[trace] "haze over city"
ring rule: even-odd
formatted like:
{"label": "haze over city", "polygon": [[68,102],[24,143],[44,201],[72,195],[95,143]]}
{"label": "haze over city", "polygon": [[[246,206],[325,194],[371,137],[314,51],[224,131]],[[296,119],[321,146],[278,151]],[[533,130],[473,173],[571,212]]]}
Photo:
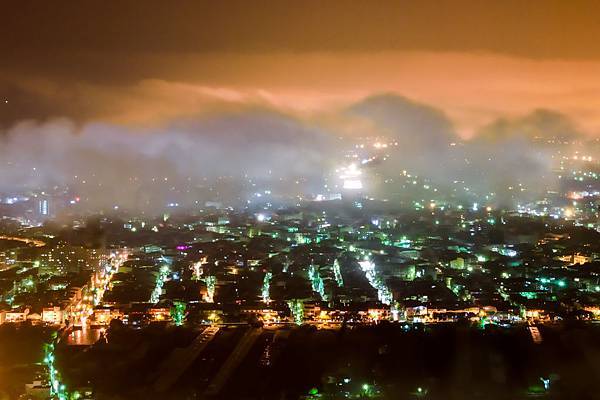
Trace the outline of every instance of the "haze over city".
{"label": "haze over city", "polygon": [[[594,114],[600,73],[597,46],[592,40],[596,27],[589,4],[574,6],[556,2],[541,6],[508,3],[479,5],[472,2],[445,2],[423,5],[384,2],[370,6],[353,3],[322,5],[315,3],[262,7],[242,2],[219,4],[189,2],[174,8],[160,3],[140,10],[136,4],[37,4],[7,4],[1,48],[5,60],[0,68],[2,149],[2,187],[9,189],[66,185],[92,197],[93,207],[118,205],[144,209],[133,194],[142,190],[154,199],[163,188],[143,189],[146,180],[170,178],[178,182],[223,176],[273,178],[323,177],[336,168],[342,146],[350,146],[357,138],[374,137],[399,144],[391,158],[392,170],[406,169],[441,180],[466,180],[468,185],[502,193],[505,181],[521,172],[524,183],[548,172],[553,157],[531,140],[558,137],[583,142],[596,139],[599,124]],[[301,188],[304,195],[318,192],[318,182]],[[447,146],[459,142],[467,147],[453,152]],[[480,153],[493,153],[493,160],[477,160]]]}
{"label": "haze over city", "polygon": [[600,363],[597,343],[600,308],[600,55],[599,5],[590,1],[328,1],[86,1],[6,1],[0,5],[0,369],[0,399],[448,399],[595,398]]}

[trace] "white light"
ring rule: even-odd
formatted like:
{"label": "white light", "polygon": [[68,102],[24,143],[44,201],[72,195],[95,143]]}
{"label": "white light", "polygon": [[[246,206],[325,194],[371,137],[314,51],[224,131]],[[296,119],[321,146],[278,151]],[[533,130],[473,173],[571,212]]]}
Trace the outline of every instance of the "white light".
{"label": "white light", "polygon": [[360,267],[363,272],[375,270],[375,265],[370,261],[369,260],[359,261],[358,263]]}
{"label": "white light", "polygon": [[343,184],[343,188],[345,189],[354,190],[362,189],[363,187],[362,183],[360,180],[356,179],[345,179]]}

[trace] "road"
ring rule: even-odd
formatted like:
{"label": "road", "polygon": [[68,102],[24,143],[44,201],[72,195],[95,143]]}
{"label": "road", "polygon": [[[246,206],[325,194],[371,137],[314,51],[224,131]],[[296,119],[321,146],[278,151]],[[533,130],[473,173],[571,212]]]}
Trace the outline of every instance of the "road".
{"label": "road", "polygon": [[29,245],[32,245],[36,247],[42,247],[46,245],[47,244],[43,241],[36,239],[28,238],[16,237],[10,236],[0,235],[0,240],[20,241]]}
{"label": "road", "polygon": [[206,347],[218,332],[220,328],[216,326],[212,326],[205,328],[187,348],[176,348],[166,360],[161,365],[159,377],[155,383],[154,388],[157,392],[161,393],[165,392],[174,385],[181,376]]}
{"label": "road", "polygon": [[108,288],[113,277],[120,267],[127,259],[127,252],[116,252],[111,254],[109,261],[105,266],[94,273],[90,279],[90,282],[83,287],[81,299],[74,299],[67,308],[69,312],[71,322],[76,326],[83,326],[88,324],[88,318],[92,315],[94,307],[102,302],[104,294]]}
{"label": "road", "polygon": [[262,328],[251,328],[240,340],[236,347],[229,356],[205,391],[205,396],[209,397],[218,395],[232,374],[244,359],[262,332]]}

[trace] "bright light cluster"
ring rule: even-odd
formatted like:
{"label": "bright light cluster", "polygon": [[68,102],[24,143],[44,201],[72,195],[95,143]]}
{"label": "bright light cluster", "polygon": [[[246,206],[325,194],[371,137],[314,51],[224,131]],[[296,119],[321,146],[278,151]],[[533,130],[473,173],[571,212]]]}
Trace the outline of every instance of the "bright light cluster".
{"label": "bright light cluster", "polygon": [[60,400],[66,400],[70,398],[70,396],[67,390],[65,385],[61,382],[59,373],[56,369],[54,364],[55,360],[54,349],[55,351],[55,346],[54,342],[44,345],[44,363],[48,368],[50,384],[50,391],[53,398],[57,398]]}
{"label": "bright light cluster", "polygon": [[310,265],[308,272],[308,277],[311,282],[312,290],[318,293],[323,301],[328,301],[327,296],[325,292],[325,288],[323,279],[320,274],[318,270],[314,265]]}
{"label": "bright light cluster", "polygon": [[343,281],[343,277],[342,277],[340,265],[338,260],[337,259],[334,261],[333,268],[335,280],[338,286],[338,287],[342,287],[344,283]]}
{"label": "bright light cluster", "polygon": [[340,173],[340,179],[343,180],[343,188],[347,190],[359,190],[363,188],[362,182],[360,178],[362,172],[356,164],[351,164],[347,167],[344,167],[338,170]]}
{"label": "bright light cluster", "polygon": [[368,260],[363,261],[359,262],[360,268],[364,272],[367,279],[372,287],[377,290],[378,296],[379,301],[386,305],[390,305],[393,301],[393,297],[391,291],[385,284],[383,279],[380,275],[376,270],[375,265],[372,261]]}
{"label": "bright light cluster", "polygon": [[203,257],[202,259],[192,264],[191,268],[193,273],[192,278],[194,280],[200,280],[203,273],[203,269],[202,266],[207,263],[207,257]]}
{"label": "bright light cluster", "polygon": [[207,289],[207,293],[205,297],[205,301],[209,303],[213,303],[214,301],[214,297],[216,286],[216,276],[212,275],[205,277],[205,282]]}
{"label": "bright light cluster", "polygon": [[270,296],[270,286],[272,278],[272,274],[271,272],[267,272],[263,280],[263,284],[261,292],[262,301],[268,304],[271,301]]}
{"label": "bright light cluster", "polygon": [[295,299],[287,301],[287,304],[289,308],[292,315],[292,317],[294,321],[297,325],[301,325],[303,323],[304,319],[304,305],[302,300]]}
{"label": "bright light cluster", "polygon": [[155,287],[152,293],[150,298],[150,302],[154,304],[158,302],[162,293],[162,289],[164,284],[168,277],[170,270],[168,266],[162,265],[160,269],[156,279]]}
{"label": "bright light cluster", "polygon": [[182,302],[176,301],[178,302],[174,302],[174,304],[170,311],[173,322],[176,326],[182,326],[185,318],[186,308],[186,304]]}

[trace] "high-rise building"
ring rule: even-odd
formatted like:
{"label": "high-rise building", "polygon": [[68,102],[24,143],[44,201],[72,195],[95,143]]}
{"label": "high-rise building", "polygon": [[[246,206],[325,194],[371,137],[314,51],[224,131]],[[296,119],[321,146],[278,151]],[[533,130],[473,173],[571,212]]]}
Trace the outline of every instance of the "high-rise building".
{"label": "high-rise building", "polygon": [[40,196],[35,198],[34,211],[35,214],[38,219],[43,219],[48,218],[52,216],[51,201],[49,197],[45,195]]}

